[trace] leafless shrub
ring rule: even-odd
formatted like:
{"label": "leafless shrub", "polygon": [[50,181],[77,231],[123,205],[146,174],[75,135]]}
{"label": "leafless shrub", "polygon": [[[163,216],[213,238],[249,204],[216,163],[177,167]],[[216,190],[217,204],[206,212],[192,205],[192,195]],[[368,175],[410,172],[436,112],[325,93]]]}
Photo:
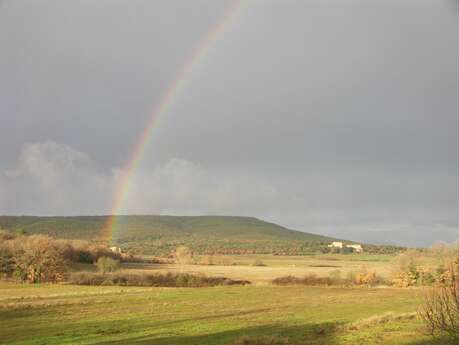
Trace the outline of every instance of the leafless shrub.
{"label": "leafless shrub", "polygon": [[132,286],[176,287],[205,287],[223,285],[245,285],[251,283],[243,280],[234,280],[223,277],[210,277],[202,275],[196,275],[184,273],[175,274],[171,273],[155,273],[151,274],[131,273],[120,273],[106,274],[83,272],[70,274],[69,283],[79,285],[109,285]]}
{"label": "leafless shrub", "polygon": [[423,305],[419,313],[420,316],[427,326],[428,333],[434,336],[441,335],[448,335],[456,339],[459,339],[459,277],[455,273],[450,282],[442,285],[438,285],[428,292],[426,294]]}
{"label": "leafless shrub", "polygon": [[332,278],[328,277],[319,277],[314,274],[309,274],[301,278],[292,276],[287,276],[276,278],[271,282],[275,285],[299,285],[320,286],[328,286],[332,285]]}
{"label": "leafless shrub", "polygon": [[297,277],[289,275],[290,276],[284,276],[276,278],[272,280],[272,284],[277,285],[297,285],[301,284],[301,279]]}
{"label": "leafless shrub", "polygon": [[365,270],[355,274],[348,274],[347,277],[343,278],[339,270],[331,271],[329,276],[325,277],[321,277],[314,274],[309,274],[303,277],[285,276],[273,279],[271,284],[278,285],[296,285],[319,286],[367,286],[382,285],[387,283],[374,272],[368,272]]}

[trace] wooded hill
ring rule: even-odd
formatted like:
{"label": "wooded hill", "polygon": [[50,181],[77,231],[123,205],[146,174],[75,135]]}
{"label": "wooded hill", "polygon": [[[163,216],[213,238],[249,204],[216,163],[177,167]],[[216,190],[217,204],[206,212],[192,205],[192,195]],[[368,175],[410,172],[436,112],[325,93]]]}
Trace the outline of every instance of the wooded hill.
{"label": "wooded hill", "polygon": [[[147,215],[117,216],[117,230],[112,242],[126,249],[147,254],[168,255],[177,245],[185,245],[191,248],[194,252],[204,254],[228,254],[269,253],[283,255],[295,255],[327,250],[327,244],[336,239],[324,236],[292,230],[272,223],[249,217],[215,216],[169,216]],[[50,217],[20,216],[0,216],[0,228],[12,232],[24,232],[28,234],[48,234],[56,238],[79,239],[100,242],[104,240],[101,236],[108,216]]]}

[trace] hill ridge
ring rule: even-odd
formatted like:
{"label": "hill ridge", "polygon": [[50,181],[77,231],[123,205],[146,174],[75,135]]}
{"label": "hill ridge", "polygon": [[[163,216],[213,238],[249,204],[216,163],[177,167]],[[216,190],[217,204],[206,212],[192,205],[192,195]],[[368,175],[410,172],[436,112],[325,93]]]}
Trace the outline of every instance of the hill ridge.
{"label": "hill ridge", "polygon": [[[198,253],[240,253],[244,252],[263,253],[303,253],[324,248],[327,244],[337,239],[326,236],[304,232],[292,229],[254,217],[244,216],[209,215],[197,216],[151,215],[119,215],[117,216],[118,235],[114,243],[128,249],[134,249],[153,254],[169,252],[179,245],[185,245],[189,246]],[[109,215],[97,216],[0,216],[0,227],[9,231],[24,231],[29,234],[48,234],[57,238],[74,239],[79,239],[103,242],[104,239],[100,237]]]}

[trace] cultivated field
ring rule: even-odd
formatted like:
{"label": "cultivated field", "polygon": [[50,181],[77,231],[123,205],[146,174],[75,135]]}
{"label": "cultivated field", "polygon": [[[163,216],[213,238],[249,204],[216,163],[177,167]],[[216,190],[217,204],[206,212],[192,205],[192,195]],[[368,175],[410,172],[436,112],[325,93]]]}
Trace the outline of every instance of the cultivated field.
{"label": "cultivated field", "polygon": [[[376,269],[380,272],[388,272],[392,258],[388,256],[354,255],[319,255],[315,257],[282,257],[265,255],[229,257],[237,265],[229,266],[185,265],[150,265],[140,268],[146,270],[197,272],[250,280],[256,283],[248,286],[225,286],[206,288],[162,288],[106,286],[76,286],[60,284],[33,285],[29,284],[0,283],[0,344],[122,344],[183,345],[187,344],[228,345],[244,336],[257,337],[267,336],[286,337],[293,344],[341,344],[345,345],[370,344],[449,344],[444,340],[433,340],[422,333],[423,327],[415,315],[423,293],[421,289],[312,287],[300,286],[273,286],[268,282],[273,278],[288,274],[300,276],[312,272],[326,275],[329,270],[357,270],[364,264],[370,269]],[[267,266],[253,266],[254,261],[261,262]]]}

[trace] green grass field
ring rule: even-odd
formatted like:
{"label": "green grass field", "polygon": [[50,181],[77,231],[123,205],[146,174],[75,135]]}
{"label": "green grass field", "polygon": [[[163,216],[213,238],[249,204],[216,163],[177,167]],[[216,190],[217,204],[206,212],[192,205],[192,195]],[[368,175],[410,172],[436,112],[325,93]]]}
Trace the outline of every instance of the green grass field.
{"label": "green grass field", "polygon": [[193,288],[94,287],[63,285],[21,285],[9,283],[0,283],[0,344],[116,344],[189,345],[196,344],[219,345],[229,344],[240,336],[277,336],[286,337],[299,344],[413,344],[448,344],[443,340],[433,341],[421,333],[422,325],[417,319],[407,319],[359,327],[358,331],[345,330],[345,325],[392,311],[396,314],[416,312],[419,304],[421,291],[405,289],[330,288],[257,286],[235,287]]}

